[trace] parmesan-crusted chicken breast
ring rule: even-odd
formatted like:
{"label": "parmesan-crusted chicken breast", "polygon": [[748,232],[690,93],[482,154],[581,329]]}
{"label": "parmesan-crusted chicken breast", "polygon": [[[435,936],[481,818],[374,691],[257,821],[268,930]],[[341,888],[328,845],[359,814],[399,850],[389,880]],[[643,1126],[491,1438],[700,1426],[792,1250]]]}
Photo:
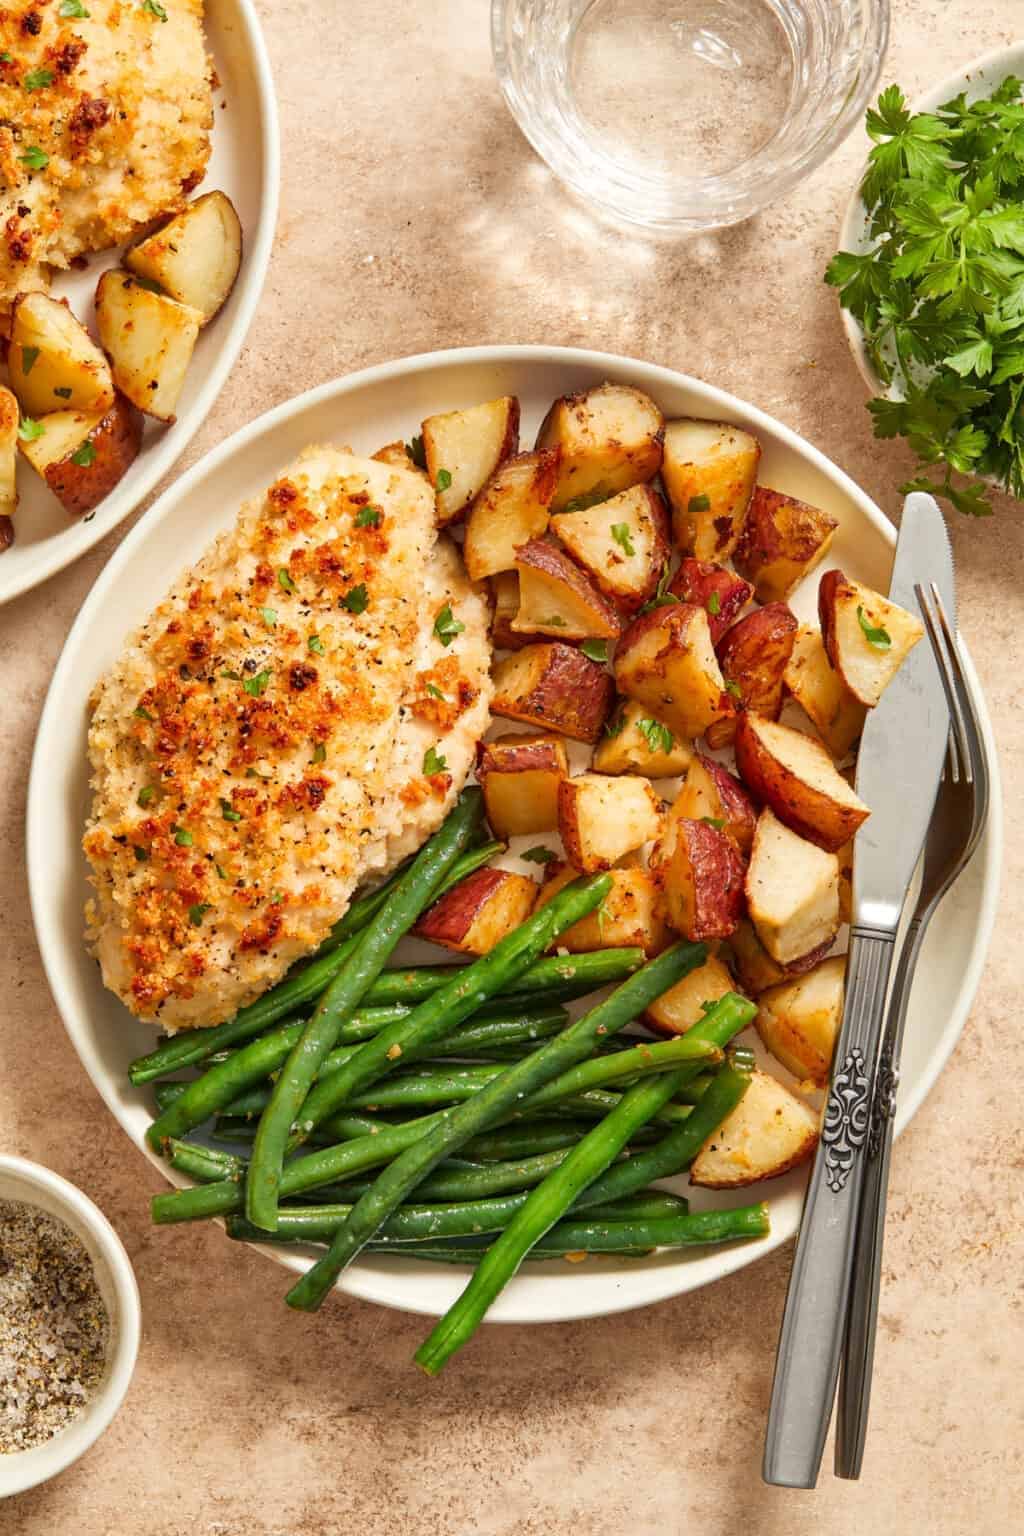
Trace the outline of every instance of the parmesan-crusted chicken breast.
{"label": "parmesan-crusted chicken breast", "polygon": [[402,859],[439,825],[470,770],[476,742],[487,728],[490,691],[486,609],[446,540],[437,541],[433,492],[422,475],[330,448],[309,449],[174,586],[93,693],[89,742],[94,800],[84,846],[96,895],[89,908],[90,941],[106,982],[132,1012],[169,1030],[220,1022],[276,982],[296,959],[309,953],[344,913],[358,884]]}
{"label": "parmesan-crusted chicken breast", "polygon": [[18,291],[47,288],[49,267],[66,268],[77,255],[115,245],[157,216],[178,211],[205,174],[212,123],[212,71],[202,32],[203,0],[91,0],[77,8],[52,0],[25,0],[0,8],[0,312],[5,314]]}

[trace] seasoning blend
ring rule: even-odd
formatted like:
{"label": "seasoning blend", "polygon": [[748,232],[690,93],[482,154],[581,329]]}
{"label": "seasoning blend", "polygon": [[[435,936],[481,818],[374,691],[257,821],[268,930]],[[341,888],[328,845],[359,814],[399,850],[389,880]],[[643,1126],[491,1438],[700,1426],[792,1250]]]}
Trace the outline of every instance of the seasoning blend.
{"label": "seasoning blend", "polygon": [[111,1327],[91,1260],[83,1244],[65,1223],[26,1203],[0,1199],[0,1457],[38,1447],[71,1425],[82,1413],[104,1376]]}

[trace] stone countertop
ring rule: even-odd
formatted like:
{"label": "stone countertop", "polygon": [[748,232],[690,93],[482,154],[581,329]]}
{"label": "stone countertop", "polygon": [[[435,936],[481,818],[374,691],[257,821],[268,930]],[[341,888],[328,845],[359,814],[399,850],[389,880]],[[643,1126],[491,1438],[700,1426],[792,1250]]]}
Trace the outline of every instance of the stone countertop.
{"label": "stone countertop", "polygon": [[[283,1272],[211,1227],[153,1230],[146,1204],[161,1183],[102,1106],[64,1035],[39,964],[28,909],[22,829],[30,749],[49,677],[75,612],[126,526],[69,569],[0,612],[3,774],[0,826],[6,932],[0,951],[0,1149],[34,1157],[75,1180],[100,1204],[123,1236],[139,1276],[146,1324],[138,1369],[125,1407],[99,1445],[57,1481],[4,1504],[0,1526],[10,1536],[329,1536],[429,1531],[460,1536],[746,1531],[768,1536],[994,1533],[1019,1528],[1022,1475],[1020,1176],[1024,1095],[1009,1086],[1024,1007],[1020,935],[1024,920],[1023,701],[1024,515],[1003,501],[995,523],[952,523],[964,629],[983,680],[1001,750],[1008,844],[997,933],[971,1020],[947,1071],[895,1151],[872,1428],[863,1481],[834,1482],[829,1451],[817,1493],[765,1489],[758,1473],[775,1343],[792,1254],[788,1248],[706,1290],[639,1312],[566,1326],[486,1328],[439,1382],[428,1382],[409,1363],[424,1321],[336,1295],[318,1319],[282,1311]],[[656,243],[603,231],[547,175],[506,113],[491,71],[485,0],[261,1],[282,114],[284,183],[278,239],[260,312],[236,369],[181,468],[268,407],[333,376],[406,353],[484,342],[557,342],[631,354],[697,374],[775,413],[841,464],[892,514],[912,462],[902,444],[875,442],[832,295],[820,281],[864,144],[859,131],[795,194],[747,225],[688,242]],[[1012,39],[1024,20],[1020,0],[899,0],[885,73],[913,94],[962,62]]]}

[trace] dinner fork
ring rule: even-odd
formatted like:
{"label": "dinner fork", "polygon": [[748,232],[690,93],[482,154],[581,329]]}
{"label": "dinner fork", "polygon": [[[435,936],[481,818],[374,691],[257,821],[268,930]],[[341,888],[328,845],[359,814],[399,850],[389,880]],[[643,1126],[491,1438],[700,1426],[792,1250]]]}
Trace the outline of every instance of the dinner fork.
{"label": "dinner fork", "polygon": [[979,722],[952,626],[934,583],[927,594],[921,586],[914,587],[948,701],[951,726],[947,760],[925,846],[920,891],[897,964],[876,1073],[868,1151],[855,1240],[854,1263],[840,1383],[835,1468],[839,1476],[855,1480],[860,1475],[865,1445],[877,1322],[887,1191],[900,1063],[911,986],[926,930],[939,903],[970,861],[985,826],[990,798],[989,770]]}

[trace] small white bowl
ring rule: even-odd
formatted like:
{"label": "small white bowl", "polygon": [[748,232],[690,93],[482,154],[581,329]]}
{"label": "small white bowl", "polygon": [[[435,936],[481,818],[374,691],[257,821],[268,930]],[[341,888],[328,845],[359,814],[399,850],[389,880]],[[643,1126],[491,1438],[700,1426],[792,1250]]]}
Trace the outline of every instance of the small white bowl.
{"label": "small white bowl", "polygon": [[109,1317],[110,1330],[104,1379],[79,1416],[71,1425],[48,1441],[29,1450],[0,1455],[0,1499],[20,1493],[59,1474],[84,1453],[106,1429],[123,1402],[134,1370],[139,1345],[141,1312],[138,1288],[128,1255],[110,1223],[94,1203],[72,1184],[40,1165],[18,1157],[0,1155],[0,1199],[28,1204],[64,1222],[83,1243],[94,1265],[98,1286]]}

